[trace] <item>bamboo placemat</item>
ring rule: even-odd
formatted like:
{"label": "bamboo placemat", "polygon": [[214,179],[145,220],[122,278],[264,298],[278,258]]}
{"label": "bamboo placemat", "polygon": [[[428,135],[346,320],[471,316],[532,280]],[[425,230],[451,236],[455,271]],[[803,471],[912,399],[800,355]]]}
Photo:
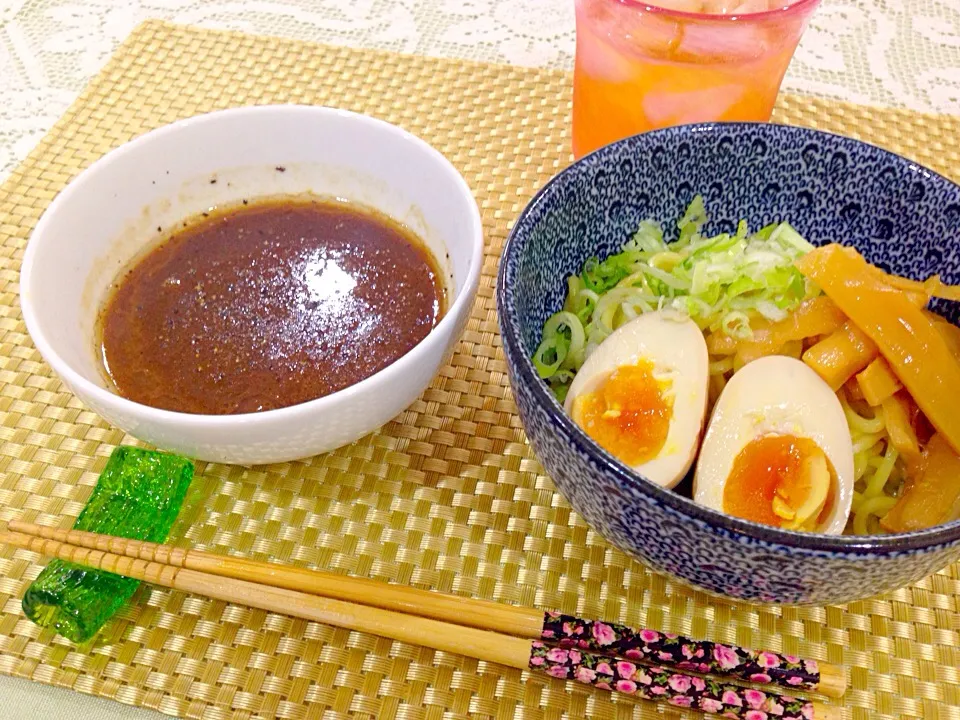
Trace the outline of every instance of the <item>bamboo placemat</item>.
{"label": "bamboo placemat", "polygon": [[[78,514],[114,444],[131,441],[83,408],[57,381],[32,346],[20,316],[16,283],[26,237],[51,199],[77,172],[110,149],[149,129],[200,112],[239,105],[285,102],[337,105],[403,125],[444,152],[467,178],[481,205],[488,247],[477,306],[455,357],[420,400],[381,432],[340,451],[305,462],[250,469],[204,464],[174,534],[181,545],[279,560],[510,603],[522,603],[827,660],[850,667],[852,688],[844,700],[850,719],[960,719],[957,593],[960,588],[958,566],[887,596],[842,607],[766,608],[721,602],[673,584],[610,547],[569,509],[528,449],[511,399],[496,328],[493,288],[498,255],[511,222],[538,187],[569,160],[569,76],[561,73],[335,48],[148,22],[138,29],[0,191],[0,526],[15,517],[68,526]],[[581,718],[693,718],[697,716],[443,653],[160,589],[142,588],[129,608],[89,644],[78,647],[29,623],[20,612],[20,596],[42,568],[35,556],[0,548],[0,671],[190,718]],[[776,120],[850,134],[898,151],[956,178],[960,175],[960,120],[788,97],[777,107]]]}

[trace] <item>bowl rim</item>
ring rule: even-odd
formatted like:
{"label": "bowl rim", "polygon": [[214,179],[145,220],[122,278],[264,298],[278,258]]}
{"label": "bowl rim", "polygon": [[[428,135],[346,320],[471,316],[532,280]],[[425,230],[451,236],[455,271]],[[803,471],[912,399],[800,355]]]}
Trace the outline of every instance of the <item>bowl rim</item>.
{"label": "bowl rim", "polygon": [[903,554],[912,551],[928,551],[960,541],[960,519],[923,530],[883,535],[832,535],[785,530],[738,518],[698,504],[692,499],[657,485],[631,470],[602,448],[574,423],[537,373],[531,359],[522,349],[522,342],[512,327],[521,327],[512,303],[515,285],[507,284],[507,257],[518,254],[524,242],[520,237],[532,213],[570,177],[569,170],[588,162],[600,162],[629,146],[667,135],[756,130],[769,135],[787,131],[864,146],[899,164],[905,163],[924,172],[930,180],[944,183],[960,191],[960,185],[914,161],[867,142],[834,133],[797,126],[757,122],[708,122],[667,127],[627,137],[593,151],[561,170],[539,190],[520,213],[504,244],[499,265],[496,292],[504,352],[518,379],[531,390],[534,400],[569,441],[622,484],[665,505],[681,516],[753,541],[826,554],[844,554],[858,556],[883,556]]}
{"label": "bowl rim", "polygon": [[[461,315],[469,312],[474,302],[483,264],[484,243],[482,220],[475,196],[463,176],[444,155],[421,138],[394,124],[360,113],[333,107],[292,103],[240,106],[202,113],[178,120],[147,131],[105,153],[68,182],[48,206],[30,234],[19,274],[19,290],[21,310],[29,335],[40,354],[78,398],[89,397],[107,407],[141,418],[145,416],[158,423],[194,429],[216,427],[219,431],[234,429],[255,422],[262,424],[287,421],[301,415],[324,411],[327,405],[334,406],[391,381],[402,381],[411,365],[423,361],[423,357],[441,337],[453,334]],[[225,415],[195,414],[157,408],[130,400],[89,380],[74,369],[53,347],[37,316],[30,293],[25,294],[24,289],[36,271],[37,237],[43,237],[60,207],[86,190],[84,180],[121,157],[139,152],[158,138],[176,134],[194,126],[219,122],[226,117],[270,114],[317,116],[340,118],[393,136],[396,142],[410,144],[433,163],[441,167],[457,191],[467,202],[469,220],[464,223],[470,244],[467,269],[461,289],[455,296],[441,319],[422,340],[394,362],[356,383],[333,393],[293,405],[264,411]]]}

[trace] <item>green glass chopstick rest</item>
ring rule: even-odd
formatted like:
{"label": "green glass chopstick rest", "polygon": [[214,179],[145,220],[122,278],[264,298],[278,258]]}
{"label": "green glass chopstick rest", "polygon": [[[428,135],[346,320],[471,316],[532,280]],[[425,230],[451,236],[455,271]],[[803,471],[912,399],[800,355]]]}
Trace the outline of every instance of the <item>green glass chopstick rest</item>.
{"label": "green glass chopstick rest", "polygon": [[[164,542],[179,512],[194,472],[193,462],[181,456],[129,446],[120,446],[114,450],[89,500],[74,525],[75,529],[153,542]],[[40,626],[51,629],[77,643],[87,641],[115,614],[137,589],[140,581],[54,559],[46,567],[28,588],[23,598],[22,607],[27,617]]]}

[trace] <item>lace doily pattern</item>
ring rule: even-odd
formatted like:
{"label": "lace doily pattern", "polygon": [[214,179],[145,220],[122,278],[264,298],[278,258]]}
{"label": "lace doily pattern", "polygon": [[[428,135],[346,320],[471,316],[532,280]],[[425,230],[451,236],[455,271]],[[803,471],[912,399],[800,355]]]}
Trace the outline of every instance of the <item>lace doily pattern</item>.
{"label": "lace doily pattern", "polygon": [[[125,0],[8,0],[0,6],[0,90],[5,100],[0,111],[0,176],[5,177],[65,109],[138,22],[149,18],[360,47],[542,67],[572,68],[575,32],[572,0],[268,0]],[[785,90],[878,105],[960,115],[960,0],[824,0],[802,41],[783,85]]]}

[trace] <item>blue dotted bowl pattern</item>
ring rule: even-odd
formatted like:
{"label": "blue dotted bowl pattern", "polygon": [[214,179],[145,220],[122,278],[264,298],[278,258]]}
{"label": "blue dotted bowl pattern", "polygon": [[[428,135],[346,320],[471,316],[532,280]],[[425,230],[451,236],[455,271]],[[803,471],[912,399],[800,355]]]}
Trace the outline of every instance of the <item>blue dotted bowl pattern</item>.
{"label": "blue dotted bowl pattern", "polygon": [[[562,306],[566,277],[578,271],[587,258],[615,253],[644,218],[658,219],[668,234],[695,194],[703,194],[711,220],[707,232],[732,231],[741,217],[755,229],[772,221],[787,220],[814,244],[836,241],[856,246],[870,261],[887,270],[918,279],[939,271],[946,282],[960,283],[960,188],[946,179],[899,156],[855,140],[807,129],[765,124],[706,124],[669,128],[625,139],[587,156],[557,175],[528,205],[517,221],[501,256],[497,290],[498,313],[510,379],[524,428],[534,451],[558,489],[587,522],[614,545],[657,570],[708,592],[750,601],[795,604],[833,604],[864,598],[914,582],[960,558],[960,521],[922,532],[887,536],[829,536],[781,531],[726,516],[646,481],[613,459],[573,424],[536,373],[529,359],[539,342],[544,321]],[[935,308],[956,323],[957,306],[943,302]]]}

